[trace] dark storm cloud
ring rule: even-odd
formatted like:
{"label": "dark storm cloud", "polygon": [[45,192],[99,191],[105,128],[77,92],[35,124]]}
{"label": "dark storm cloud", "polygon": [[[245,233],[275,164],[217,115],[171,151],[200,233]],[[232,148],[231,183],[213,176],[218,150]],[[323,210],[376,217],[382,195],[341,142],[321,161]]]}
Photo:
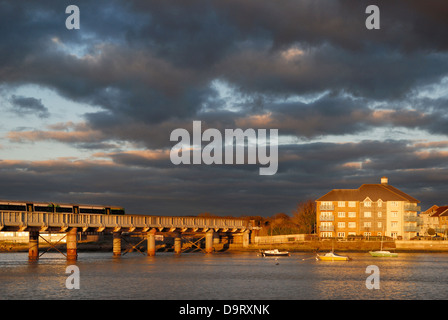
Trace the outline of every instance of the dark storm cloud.
{"label": "dark storm cloud", "polygon": [[[404,97],[419,85],[436,82],[447,73],[447,60],[437,34],[430,32],[447,26],[443,19],[437,19],[443,7],[437,2],[420,13],[413,11],[419,3],[403,1],[382,5],[383,28],[377,32],[368,32],[364,26],[366,4],[362,1],[349,4],[343,1],[286,1],[278,5],[268,1],[227,2],[183,1],[166,2],[140,1],[89,2],[77,1],[82,17],[82,28],[78,33],[64,29],[64,3],[24,2],[17,4],[3,1],[2,22],[6,35],[2,40],[2,81],[12,83],[35,83],[55,89],[61,94],[71,99],[100,106],[113,117],[138,119],[148,123],[157,123],[175,117],[194,117],[206,101],[212,99],[216,92],[209,87],[212,80],[221,79],[227,81],[237,90],[249,95],[266,94],[275,97],[304,94],[329,90],[374,99],[388,99]],[[303,57],[287,60],[281,55],[292,46],[304,51]],[[83,50],[83,58],[69,53]],[[57,39],[58,43],[51,44],[52,39]]]}
{"label": "dark storm cloud", "polygon": [[[36,200],[54,199],[58,201],[72,201],[84,203],[110,203],[126,206],[129,213],[159,214],[173,215],[182,214],[196,214],[207,211],[224,215],[270,215],[277,212],[291,213],[298,201],[320,196],[334,188],[356,188],[365,183],[378,183],[380,176],[387,175],[392,185],[404,190],[427,204],[435,199],[443,199],[446,188],[448,154],[432,152],[422,155],[421,150],[430,146],[415,145],[410,141],[372,141],[364,141],[357,143],[317,143],[282,146],[279,171],[275,176],[257,176],[256,169],[245,166],[174,166],[160,160],[165,154],[113,153],[109,155],[110,160],[74,161],[62,159],[47,161],[0,161],[0,172],[3,182],[8,185],[8,190],[4,190],[4,197],[16,198],[16,194]],[[403,167],[395,167],[394,163],[402,163]]]}
{"label": "dark storm cloud", "polygon": [[[432,98],[418,96],[420,89],[433,85],[437,87],[448,74],[447,40],[448,8],[446,1],[376,1],[381,10],[381,30],[369,31],[365,28],[365,8],[371,1],[295,0],[276,2],[270,0],[184,1],[117,0],[113,1],[0,1],[0,84],[7,89],[32,84],[51,89],[68,99],[101,109],[84,115],[86,124],[63,124],[38,130],[10,132],[7,137],[11,143],[48,140],[62,142],[86,150],[98,150],[92,160],[16,161],[0,161],[0,174],[6,188],[1,190],[5,197],[16,198],[19,194],[35,199],[77,202],[111,202],[126,206],[134,213],[167,214],[196,214],[205,210],[220,214],[253,214],[268,215],[281,211],[289,213],[298,201],[320,196],[333,188],[356,188],[363,183],[377,183],[380,176],[388,174],[393,184],[421,200],[433,201],[444,199],[446,193],[447,157],[441,146],[431,149],[408,140],[368,140],[357,143],[319,143],[306,140],[329,135],[341,136],[366,132],[376,128],[406,128],[447,135],[446,97]],[[247,166],[173,166],[165,153],[172,146],[168,136],[176,127],[191,130],[193,120],[203,120],[203,128],[276,128],[283,135],[291,135],[303,144],[281,144],[279,170],[274,177],[258,177],[256,167]],[[16,96],[12,101],[16,108],[42,114],[46,107],[37,98]],[[78,5],[81,13],[81,30],[65,29],[65,7],[72,4]],[[221,96],[213,81],[222,81],[231,91],[230,102]],[[120,149],[120,142],[135,144],[141,150],[131,152]]]}

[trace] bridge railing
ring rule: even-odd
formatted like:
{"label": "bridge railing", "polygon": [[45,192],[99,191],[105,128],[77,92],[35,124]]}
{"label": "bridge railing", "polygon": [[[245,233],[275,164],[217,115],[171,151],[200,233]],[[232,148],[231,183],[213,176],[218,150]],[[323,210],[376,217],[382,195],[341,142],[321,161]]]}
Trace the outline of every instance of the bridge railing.
{"label": "bridge railing", "polygon": [[0,211],[0,225],[21,226],[21,225],[38,227],[47,226],[64,227],[62,226],[79,227],[171,227],[204,228],[236,228],[241,229],[247,227],[247,221],[243,219],[217,218],[201,217],[179,217],[157,216],[135,215],[110,215],[88,214],[53,213],[19,212]]}

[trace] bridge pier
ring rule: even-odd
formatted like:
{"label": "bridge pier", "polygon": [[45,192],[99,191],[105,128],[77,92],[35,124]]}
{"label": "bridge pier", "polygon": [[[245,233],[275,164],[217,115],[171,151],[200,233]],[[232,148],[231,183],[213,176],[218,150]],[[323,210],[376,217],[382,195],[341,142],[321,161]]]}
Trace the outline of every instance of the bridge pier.
{"label": "bridge pier", "polygon": [[67,248],[67,260],[70,261],[76,261],[77,259],[77,228],[71,228],[67,234],[66,240]]}
{"label": "bridge pier", "polygon": [[214,231],[212,230],[208,230],[206,233],[206,250],[205,248],[206,253],[212,253],[213,251],[213,243]]}
{"label": "bridge pier", "polygon": [[180,254],[182,250],[182,241],[180,232],[175,234],[174,243],[174,253],[176,254]]}
{"label": "bridge pier", "polygon": [[39,257],[39,231],[30,231],[29,234],[29,261],[37,261]]}
{"label": "bridge pier", "polygon": [[249,247],[250,241],[250,232],[251,231],[247,230],[245,232],[244,230],[243,237],[243,247],[245,248]]}
{"label": "bridge pier", "polygon": [[121,232],[113,232],[113,257],[120,257],[121,255]]}
{"label": "bridge pier", "polygon": [[147,231],[147,255],[150,256],[155,256],[156,249],[155,242],[155,237],[156,229],[152,228],[148,233]]}

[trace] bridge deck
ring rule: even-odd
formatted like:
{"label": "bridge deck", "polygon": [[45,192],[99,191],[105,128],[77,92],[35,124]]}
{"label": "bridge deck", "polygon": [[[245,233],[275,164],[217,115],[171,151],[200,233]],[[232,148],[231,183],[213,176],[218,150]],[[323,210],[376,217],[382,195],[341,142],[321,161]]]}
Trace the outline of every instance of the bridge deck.
{"label": "bridge deck", "polygon": [[41,231],[64,232],[70,228],[79,228],[83,231],[114,232],[112,231],[133,232],[146,232],[151,229],[156,229],[161,232],[164,231],[199,232],[213,229],[217,232],[240,232],[253,229],[247,220],[234,218],[235,219],[224,218],[159,216],[139,215],[111,215],[89,214],[55,213],[29,212],[20,212],[0,211],[0,231]]}

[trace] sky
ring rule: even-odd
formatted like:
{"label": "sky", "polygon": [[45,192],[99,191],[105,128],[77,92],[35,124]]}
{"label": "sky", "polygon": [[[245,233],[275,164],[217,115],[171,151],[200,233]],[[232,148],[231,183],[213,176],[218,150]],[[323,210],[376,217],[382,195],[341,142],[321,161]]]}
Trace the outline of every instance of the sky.
{"label": "sky", "polygon": [[[206,212],[224,216],[291,214],[300,202],[320,197],[333,189],[356,188],[365,183],[380,183],[381,176],[388,176],[390,184],[420,200],[423,209],[448,203],[448,2],[444,0],[359,1],[339,0],[228,0],[224,1],[188,0],[0,1],[0,199],[118,205],[126,207],[127,213],[158,215],[195,215]],[[193,121],[201,121],[203,129],[278,129],[278,171],[273,175],[259,175],[259,165],[174,165],[170,160],[170,151],[177,142],[169,141],[172,130],[183,128],[191,132]],[[380,29],[366,29],[366,6],[376,4],[380,11]],[[66,7],[77,5],[80,12],[80,29],[66,29]]]}

